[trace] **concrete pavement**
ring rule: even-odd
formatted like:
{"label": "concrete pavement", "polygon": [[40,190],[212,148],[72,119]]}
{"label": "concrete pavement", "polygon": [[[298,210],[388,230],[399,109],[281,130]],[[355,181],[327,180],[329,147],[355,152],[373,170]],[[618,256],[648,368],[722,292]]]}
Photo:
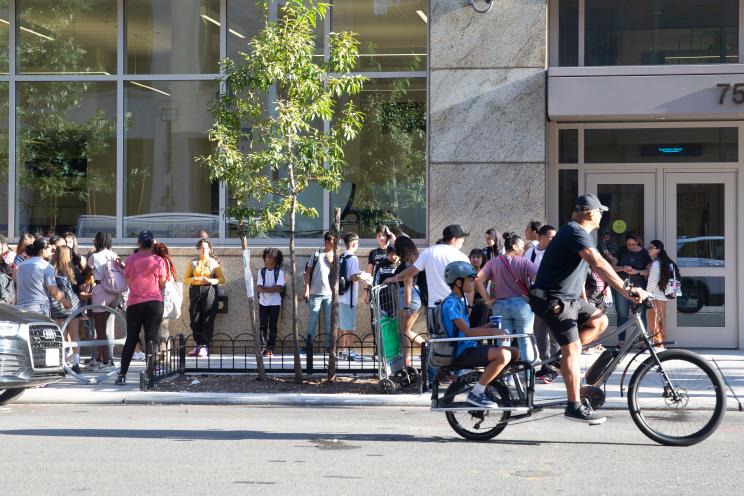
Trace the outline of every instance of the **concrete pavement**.
{"label": "concrete pavement", "polygon": [[[388,406],[393,407],[429,407],[430,403],[430,394],[397,394],[391,395],[349,394],[260,393],[241,393],[143,392],[139,390],[138,378],[143,362],[133,362],[128,378],[130,382],[125,386],[115,386],[112,379],[100,384],[82,384],[69,378],[46,387],[26,391],[16,402],[32,404],[58,403],[63,404],[176,404],[229,405],[251,405],[256,406],[279,405],[283,406],[366,407]],[[695,350],[715,362],[720,368],[734,392],[740,399],[744,399],[744,350]],[[607,383],[607,400],[603,409],[627,409],[627,398],[620,395],[620,382],[623,369],[619,367]],[[557,380],[554,384],[536,386],[536,402],[563,398],[563,382]],[[727,386],[728,410],[739,410],[739,404]],[[582,355],[582,370],[588,368],[598,355]],[[636,365],[632,365],[625,379],[624,387],[627,392],[627,384]],[[640,355],[638,364],[648,355]]]}

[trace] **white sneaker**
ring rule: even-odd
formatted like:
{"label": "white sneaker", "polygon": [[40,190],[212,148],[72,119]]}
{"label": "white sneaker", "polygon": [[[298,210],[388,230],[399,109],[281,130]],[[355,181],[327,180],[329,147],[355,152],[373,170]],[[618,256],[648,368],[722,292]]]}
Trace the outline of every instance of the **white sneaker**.
{"label": "white sneaker", "polygon": [[116,365],[112,363],[108,363],[110,364],[100,364],[99,368],[97,370],[101,372],[110,372],[116,370]]}
{"label": "white sneaker", "polygon": [[348,354],[349,358],[353,361],[357,361],[361,360],[361,356],[357,354],[354,350],[350,350]]}
{"label": "white sneaker", "polygon": [[146,357],[145,353],[144,353],[140,351],[135,351],[132,358],[134,360],[144,360]]}
{"label": "white sneaker", "polygon": [[99,362],[96,360],[92,360],[86,364],[85,367],[86,370],[92,370],[90,371],[98,370],[103,364]]}

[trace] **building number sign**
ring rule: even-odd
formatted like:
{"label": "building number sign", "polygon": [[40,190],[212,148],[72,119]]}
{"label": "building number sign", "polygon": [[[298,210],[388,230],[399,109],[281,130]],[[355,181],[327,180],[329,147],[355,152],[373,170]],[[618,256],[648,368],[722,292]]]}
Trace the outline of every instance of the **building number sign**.
{"label": "building number sign", "polygon": [[726,83],[720,83],[716,85],[720,90],[719,104],[723,105],[726,97],[730,89],[731,91],[731,100],[736,104],[744,104],[744,83],[738,83],[734,84]]}

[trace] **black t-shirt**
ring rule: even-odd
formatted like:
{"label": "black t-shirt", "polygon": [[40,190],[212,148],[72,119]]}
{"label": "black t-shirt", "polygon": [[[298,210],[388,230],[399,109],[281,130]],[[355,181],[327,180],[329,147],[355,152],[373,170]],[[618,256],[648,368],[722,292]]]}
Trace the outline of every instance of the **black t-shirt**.
{"label": "black t-shirt", "polygon": [[387,278],[392,277],[396,272],[397,267],[398,269],[398,264],[393,264],[387,259],[378,265],[373,280],[373,285],[383,284]]}
{"label": "black t-shirt", "polygon": [[373,271],[376,270],[378,265],[388,260],[387,259],[386,249],[382,248],[377,248],[370,251],[368,255],[368,264],[373,266]]}
{"label": "black t-shirt", "polygon": [[589,234],[575,221],[570,221],[561,228],[547,247],[537,273],[535,287],[548,291],[553,296],[564,299],[573,300],[580,298],[587,276],[590,271],[588,263],[581,258],[579,254],[583,249],[596,247],[594,241]]}
{"label": "black t-shirt", "polygon": [[[629,266],[636,270],[644,270],[650,265],[652,261],[647,251],[643,248],[636,252],[631,251],[624,247],[621,247],[617,254],[617,265],[621,267]],[[624,280],[629,278],[634,287],[638,287],[645,288],[646,281],[644,276],[639,274],[629,275],[626,272],[622,271],[617,274]]]}

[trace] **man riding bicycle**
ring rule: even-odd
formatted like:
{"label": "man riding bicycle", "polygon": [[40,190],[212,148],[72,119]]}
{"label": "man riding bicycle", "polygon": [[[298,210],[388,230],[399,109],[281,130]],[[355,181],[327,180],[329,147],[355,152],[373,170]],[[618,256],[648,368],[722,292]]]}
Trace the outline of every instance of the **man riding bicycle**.
{"label": "man riding bicycle", "polygon": [[580,396],[579,359],[583,345],[593,341],[606,330],[608,323],[607,316],[586,300],[580,298],[587,277],[591,272],[589,268],[596,272],[612,287],[632,301],[641,302],[650,296],[641,288],[632,288],[632,298],[624,291],[624,282],[597,250],[590,234],[599,227],[602,214],[608,210],[594,194],[585,194],[577,198],[573,211],[572,220],[561,228],[546,250],[536,276],[536,283],[530,291],[530,305],[533,312],[545,322],[561,347],[560,371],[565,383],[568,401],[564,416],[569,419],[595,425],[605,422],[606,417],[595,414],[589,403],[581,405]]}

